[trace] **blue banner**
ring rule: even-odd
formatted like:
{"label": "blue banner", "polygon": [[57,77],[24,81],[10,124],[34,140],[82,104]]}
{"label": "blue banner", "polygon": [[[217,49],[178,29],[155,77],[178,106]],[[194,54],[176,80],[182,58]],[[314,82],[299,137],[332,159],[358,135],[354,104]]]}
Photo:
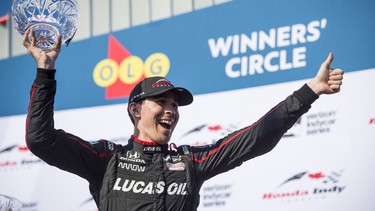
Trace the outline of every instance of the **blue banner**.
{"label": "blue banner", "polygon": [[[57,77],[58,85],[55,108],[58,110],[114,104],[127,103],[128,90],[143,77],[160,74],[164,75],[176,85],[186,87],[195,95],[273,84],[309,78],[314,76],[321,63],[332,51],[335,57],[333,65],[342,68],[347,72],[362,70],[375,67],[375,46],[374,35],[375,3],[369,0],[360,2],[352,0],[343,2],[318,0],[314,1],[280,1],[276,0],[256,1],[235,0],[228,3],[186,14],[81,41],[74,42],[63,48],[57,63]],[[30,87],[35,77],[36,64],[29,54],[0,60],[1,74],[1,92],[0,116],[27,114]]]}

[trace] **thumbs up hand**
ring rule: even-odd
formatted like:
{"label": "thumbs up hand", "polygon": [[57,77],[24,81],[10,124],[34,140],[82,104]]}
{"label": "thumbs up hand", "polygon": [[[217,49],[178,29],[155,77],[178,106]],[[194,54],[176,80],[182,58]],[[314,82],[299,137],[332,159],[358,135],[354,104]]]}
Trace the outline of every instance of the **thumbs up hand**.
{"label": "thumbs up hand", "polygon": [[342,84],[343,77],[344,71],[341,69],[331,68],[331,64],[333,60],[333,55],[334,54],[330,53],[327,58],[321,65],[319,70],[316,76],[309,82],[307,84],[315,93],[319,95],[324,94],[333,94],[339,92]]}

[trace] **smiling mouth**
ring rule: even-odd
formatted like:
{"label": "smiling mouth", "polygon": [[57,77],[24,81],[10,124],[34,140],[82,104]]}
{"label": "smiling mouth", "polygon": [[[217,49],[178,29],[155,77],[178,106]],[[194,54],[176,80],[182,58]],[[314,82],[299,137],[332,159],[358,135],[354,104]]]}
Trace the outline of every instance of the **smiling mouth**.
{"label": "smiling mouth", "polygon": [[173,123],[171,120],[160,120],[159,123],[161,126],[167,129],[170,129]]}

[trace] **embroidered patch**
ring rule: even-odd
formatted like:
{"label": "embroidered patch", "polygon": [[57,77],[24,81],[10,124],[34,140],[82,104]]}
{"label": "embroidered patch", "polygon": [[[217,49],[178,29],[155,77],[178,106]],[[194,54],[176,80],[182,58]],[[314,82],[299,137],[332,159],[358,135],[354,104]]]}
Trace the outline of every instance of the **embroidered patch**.
{"label": "embroidered patch", "polygon": [[184,171],[186,167],[184,163],[182,162],[174,163],[166,162],[167,168],[172,171]]}

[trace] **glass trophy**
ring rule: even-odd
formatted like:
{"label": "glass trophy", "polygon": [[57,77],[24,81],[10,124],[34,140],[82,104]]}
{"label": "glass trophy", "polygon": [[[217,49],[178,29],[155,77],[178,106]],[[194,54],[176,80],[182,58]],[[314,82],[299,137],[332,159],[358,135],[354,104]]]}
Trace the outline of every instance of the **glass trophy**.
{"label": "glass trophy", "polygon": [[46,51],[54,46],[58,40],[58,35],[62,35],[62,42],[68,44],[73,37],[77,29],[79,10],[78,3],[74,0],[13,0],[12,9],[12,23],[16,30],[23,36],[28,28],[32,28],[36,37],[36,46]]}

